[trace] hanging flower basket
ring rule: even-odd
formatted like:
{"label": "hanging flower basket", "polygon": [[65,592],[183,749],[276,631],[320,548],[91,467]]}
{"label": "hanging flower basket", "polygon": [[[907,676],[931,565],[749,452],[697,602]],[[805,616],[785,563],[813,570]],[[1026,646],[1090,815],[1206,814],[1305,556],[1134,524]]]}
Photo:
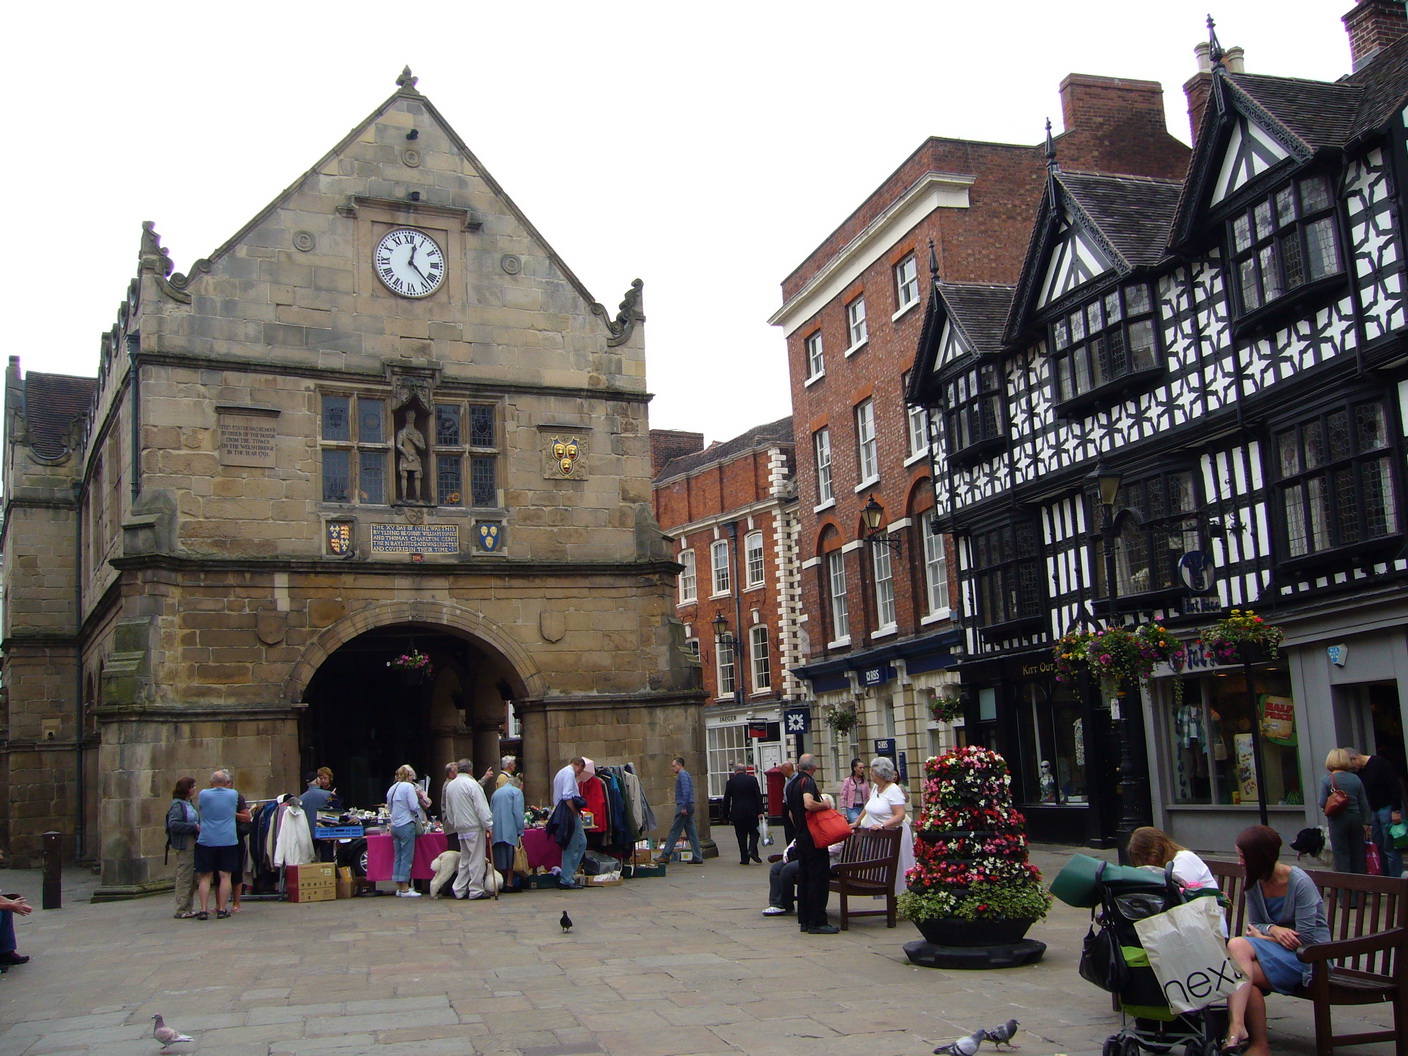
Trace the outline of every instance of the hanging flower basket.
{"label": "hanging flower basket", "polygon": [[[1095,631],[1074,631],[1062,636],[1054,647],[1057,682],[1077,683],[1083,668],[1098,680],[1102,699],[1113,697],[1123,685],[1134,683],[1147,684],[1156,663],[1168,663],[1176,673],[1182,671],[1187,659],[1186,648],[1162,624],[1142,624],[1133,630],[1122,627],[1105,628]],[[1174,678],[1173,689],[1176,702],[1182,703],[1182,679]]]}
{"label": "hanging flower basket", "polygon": [[848,735],[858,724],[858,717],[855,707],[851,705],[840,706],[834,705],[828,705],[823,711],[823,719],[836,733],[842,736]]}
{"label": "hanging flower basket", "polygon": [[433,667],[428,656],[413,648],[410,652],[399,655],[387,661],[387,666],[399,674],[403,682],[409,685],[423,684],[433,672]]}
{"label": "hanging flower basket", "polygon": [[961,697],[961,690],[958,685],[951,683],[931,692],[928,707],[931,716],[935,721],[950,724],[963,717],[964,712]]}
{"label": "hanging flower basket", "polygon": [[1201,630],[1198,640],[1206,653],[1221,663],[1235,663],[1244,660],[1255,662],[1268,658],[1273,659],[1279,657],[1279,648],[1285,637],[1284,630],[1278,626],[1269,624],[1251,609],[1233,609],[1227,617]]}

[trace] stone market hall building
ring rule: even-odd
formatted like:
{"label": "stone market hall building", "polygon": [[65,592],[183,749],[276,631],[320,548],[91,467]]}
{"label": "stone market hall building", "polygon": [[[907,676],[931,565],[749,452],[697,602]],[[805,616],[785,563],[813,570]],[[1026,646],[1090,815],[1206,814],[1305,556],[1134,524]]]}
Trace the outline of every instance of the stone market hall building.
{"label": "stone market hall building", "polygon": [[[669,797],[671,755],[703,758],[702,695],[674,613],[677,565],[653,518],[640,282],[633,283],[617,313],[597,303],[404,71],[386,101],[214,253],[176,275],[151,223],[143,225],[139,264],[91,379],[28,372],[11,357],[5,395],[0,846],[31,860],[46,829],[64,832],[67,852],[101,860],[106,897],[137,893],[162,884],[163,819],[175,779],[226,765],[250,799],[301,791],[304,770],[331,765],[346,803],[376,806],[401,762],[438,781],[444,761],[463,756],[495,766],[505,740],[521,754],[529,802],[547,802],[552,774],[571,755],[638,764],[653,802]],[[397,656],[427,655],[429,678],[398,671]]]}

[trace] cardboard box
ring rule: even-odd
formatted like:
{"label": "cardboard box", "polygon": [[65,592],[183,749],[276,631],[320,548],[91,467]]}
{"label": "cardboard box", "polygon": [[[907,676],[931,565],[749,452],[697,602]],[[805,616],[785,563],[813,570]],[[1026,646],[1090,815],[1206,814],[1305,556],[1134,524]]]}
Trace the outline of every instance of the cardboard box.
{"label": "cardboard box", "polygon": [[666,864],[645,866],[639,865],[627,866],[623,871],[623,876],[628,879],[645,878],[656,878],[666,876]]}
{"label": "cardboard box", "polygon": [[353,879],[340,879],[336,880],[336,895],[337,899],[349,899],[355,896],[356,890],[356,881]]}
{"label": "cardboard box", "polygon": [[602,874],[602,875],[586,878],[588,888],[609,887],[623,885],[623,880],[622,875],[614,874]]}
{"label": "cardboard box", "polygon": [[285,874],[286,887],[290,889],[310,883],[318,883],[323,882],[332,883],[336,881],[335,867],[333,863],[312,863],[303,865],[291,865],[286,867]]}
{"label": "cardboard box", "polygon": [[292,902],[306,902],[329,901],[335,900],[338,896],[336,881],[323,884],[305,884],[287,889],[287,901]]}

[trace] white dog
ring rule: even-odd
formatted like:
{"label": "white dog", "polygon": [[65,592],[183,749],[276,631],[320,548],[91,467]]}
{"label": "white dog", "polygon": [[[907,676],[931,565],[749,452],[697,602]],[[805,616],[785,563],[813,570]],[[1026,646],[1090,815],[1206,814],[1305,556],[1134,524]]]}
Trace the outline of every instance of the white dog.
{"label": "white dog", "polygon": [[448,883],[453,882],[459,867],[461,852],[453,850],[447,850],[440,853],[431,863],[434,870],[434,876],[430,885],[430,897],[435,900],[441,897],[441,889]]}
{"label": "white dog", "polygon": [[[441,898],[441,891],[444,886],[454,880],[459,868],[461,851],[448,850],[441,852],[431,863],[435,873],[430,886],[430,898],[435,899]],[[486,893],[492,894],[501,889],[502,881],[500,874],[496,870],[488,869],[485,884]]]}

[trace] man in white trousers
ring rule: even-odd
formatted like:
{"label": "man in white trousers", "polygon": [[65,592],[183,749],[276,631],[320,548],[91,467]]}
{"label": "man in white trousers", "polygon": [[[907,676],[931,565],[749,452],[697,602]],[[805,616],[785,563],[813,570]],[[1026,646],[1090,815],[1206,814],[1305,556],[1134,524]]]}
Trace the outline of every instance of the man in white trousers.
{"label": "man in white trousers", "polygon": [[487,841],[492,832],[492,815],[482,787],[471,775],[472,765],[467,759],[445,765],[447,779],[442,792],[445,825],[458,834],[461,856],[453,890],[456,898],[475,900],[492,897],[484,888]]}

